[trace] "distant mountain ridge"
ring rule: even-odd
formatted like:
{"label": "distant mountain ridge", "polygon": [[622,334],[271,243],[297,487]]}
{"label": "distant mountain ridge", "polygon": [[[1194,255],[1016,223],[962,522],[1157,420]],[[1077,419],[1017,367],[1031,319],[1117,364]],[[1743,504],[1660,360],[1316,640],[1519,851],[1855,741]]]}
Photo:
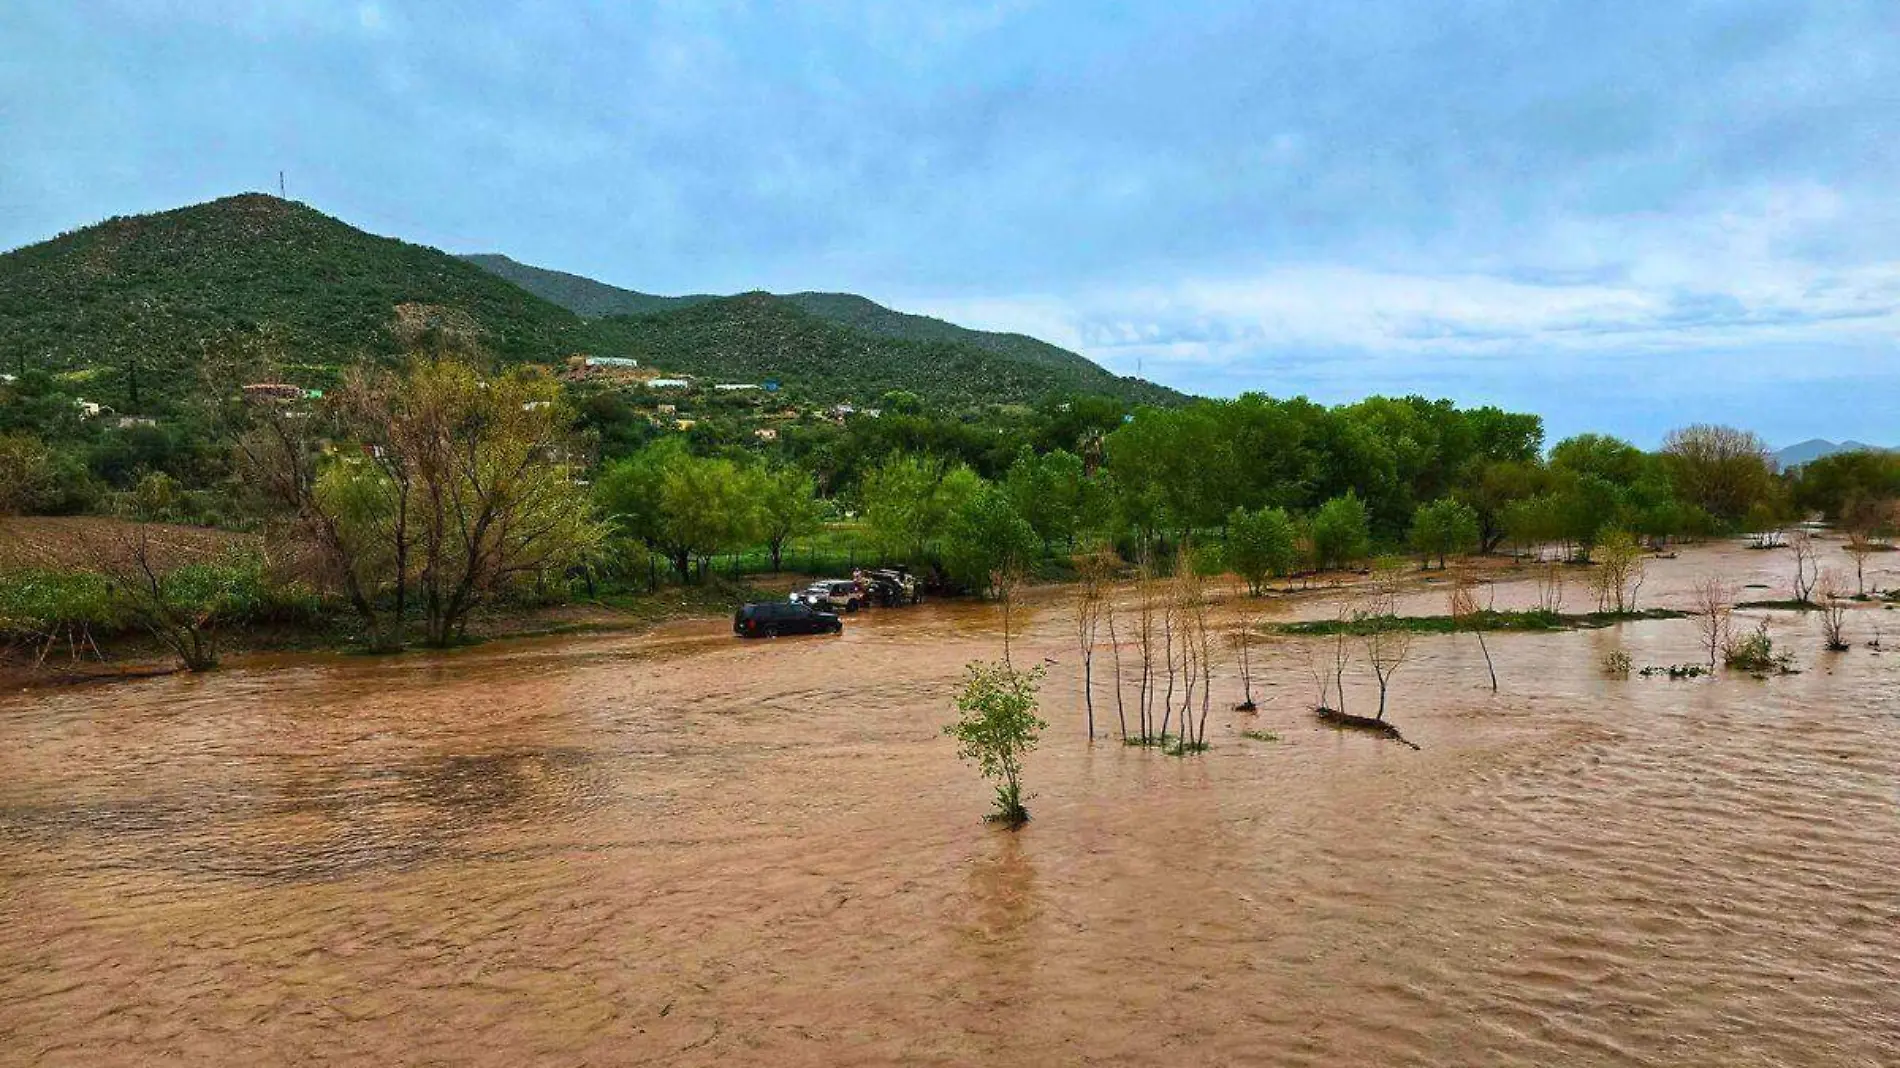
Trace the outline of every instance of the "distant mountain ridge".
{"label": "distant mountain ridge", "polygon": [[574,276],[522,267],[534,285],[597,310],[628,307],[629,298],[645,298],[641,313],[588,317],[496,272],[493,258],[472,260],[359,230],[305,205],[261,194],[245,194],[164,212],[113,219],[0,255],[0,367],[44,370],[84,384],[87,396],[126,412],[170,410],[199,387],[201,361],[223,338],[268,333],[293,382],[323,386],[354,361],[396,358],[403,350],[399,324],[434,326],[468,335],[502,360],[553,364],[575,355],[635,356],[650,366],[744,382],[775,378],[817,400],[873,400],[887,390],[906,389],[943,405],[1033,402],[1051,394],[1093,392],[1142,403],[1177,403],[1182,394],[1138,379],[1119,377],[1075,354],[1014,335],[991,335],[896,312],[848,295],[649,297]]}
{"label": "distant mountain ridge", "polygon": [[639,315],[672,310],[715,299],[712,295],[660,296],[622,288],[574,274],[527,265],[501,254],[474,253],[458,255],[459,259],[476,265],[546,300],[587,318],[599,318],[618,315]]}
{"label": "distant mountain ridge", "polygon": [[[931,317],[898,311],[853,293],[799,292],[787,294],[765,294],[824,320],[869,334],[900,340],[970,345],[1016,359],[1058,368],[1098,367],[1078,354],[1025,335],[972,329]],[[460,258],[485,268],[543,298],[590,319],[676,310],[721,298],[709,295],[660,296],[627,289],[569,273],[527,265],[500,254],[465,254]]]}
{"label": "distant mountain ridge", "polygon": [[1849,439],[1838,443],[1824,439],[1815,438],[1785,447],[1775,452],[1772,457],[1783,471],[1827,456],[1845,452],[1864,451],[1886,452],[1891,450],[1884,447],[1867,444]]}

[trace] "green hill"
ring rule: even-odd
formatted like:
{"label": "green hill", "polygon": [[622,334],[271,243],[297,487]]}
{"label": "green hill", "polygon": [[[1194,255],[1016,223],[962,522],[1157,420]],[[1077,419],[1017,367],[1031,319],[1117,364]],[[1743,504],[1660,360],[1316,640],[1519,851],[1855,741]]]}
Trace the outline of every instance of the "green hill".
{"label": "green hill", "polygon": [[399,304],[453,308],[475,322],[483,344],[507,360],[545,359],[586,346],[582,319],[474,266],[432,249],[365,233],[300,204],[254,193],[151,215],[117,218],[0,256],[0,366],[26,365],[100,380],[96,393],[127,410],[121,382],[133,362],[153,404],[189,389],[205,344],[227,333],[269,326],[279,333],[291,358],[315,381],[349,360],[397,351],[394,327]]}
{"label": "green hill", "polygon": [[[1029,402],[1053,392],[1095,392],[1166,404],[1180,395],[1149,383],[1119,378],[1073,354],[1022,337],[1007,345],[944,323],[896,313],[861,299],[826,295],[678,298],[640,315],[588,319],[493,273],[491,261],[472,262],[426,247],[368,234],[303,205],[256,193],[150,215],[119,218],[0,255],[0,368],[40,368],[59,374],[120,411],[162,411],[193,388],[204,349],[226,334],[269,329],[280,339],[294,378],[308,385],[324,385],[349,361],[398,354],[400,323],[441,323],[468,334],[506,361],[557,362],[572,354],[631,355],[659,369],[750,381],[774,377],[819,399],[869,399],[887,389],[908,389],[940,404]],[[567,296],[611,288],[571,275]],[[826,318],[805,310],[815,296]],[[553,271],[532,278],[544,290]]]}

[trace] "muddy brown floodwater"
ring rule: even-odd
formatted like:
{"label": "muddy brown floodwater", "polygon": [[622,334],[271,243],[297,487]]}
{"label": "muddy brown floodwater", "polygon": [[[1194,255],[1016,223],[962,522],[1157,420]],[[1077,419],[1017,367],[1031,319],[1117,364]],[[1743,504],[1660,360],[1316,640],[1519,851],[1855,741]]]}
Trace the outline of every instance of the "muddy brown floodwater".
{"label": "muddy brown floodwater", "polygon": [[[1597,664],[1619,646],[1641,664],[1698,660],[1693,624],[1660,620],[1589,632],[1491,637],[1504,692],[1492,696],[1470,637],[1424,637],[1394,685],[1393,716],[1423,750],[1313,725],[1302,641],[1281,638],[1262,653],[1259,714],[1215,713],[1208,754],[1182,759],[1083,737],[1077,668],[1062,607],[1047,595],[1031,604],[1018,659],[1049,657],[1048,736],[1026,768],[1034,821],[1016,835],[980,823],[989,793],[939,733],[962,662],[997,651],[992,608],[950,603],[854,617],[844,637],[739,643],[721,622],[676,626],[651,635],[507,643],[434,658],[303,657],[251,662],[215,674],[0,696],[0,1061],[9,1064],[739,1064],[1900,1065],[1900,613],[1856,609],[1856,642],[1884,621],[1889,652],[1823,653],[1813,620],[1763,612],[1805,672],[1775,679],[1605,680]],[[1702,569],[1774,586],[1784,556],[1721,549],[1652,564],[1644,602],[1679,600]],[[1097,723],[1113,726],[1113,702],[1104,688]]]}

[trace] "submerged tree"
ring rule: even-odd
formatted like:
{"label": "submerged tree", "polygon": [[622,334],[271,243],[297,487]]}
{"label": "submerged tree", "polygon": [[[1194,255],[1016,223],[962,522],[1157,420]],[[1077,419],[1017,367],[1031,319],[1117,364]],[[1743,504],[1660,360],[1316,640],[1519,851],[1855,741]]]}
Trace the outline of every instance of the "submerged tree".
{"label": "submerged tree", "polygon": [[1538,610],[1549,613],[1561,612],[1564,600],[1565,584],[1564,565],[1558,560],[1543,560],[1536,565],[1534,579]]}
{"label": "submerged tree", "polygon": [[1076,558],[1077,581],[1074,586],[1074,624],[1083,671],[1083,688],[1087,731],[1090,739],[1094,739],[1092,667],[1098,636],[1113,570],[1113,560],[1105,553],[1092,553]]}
{"label": "submerged tree", "polygon": [[1344,678],[1353,657],[1352,639],[1354,626],[1359,614],[1352,600],[1341,600],[1337,605],[1327,641],[1307,645],[1307,664],[1316,688],[1315,711],[1322,713],[1335,712],[1344,714],[1346,710]]}
{"label": "submerged tree", "polygon": [[1154,713],[1155,679],[1154,674],[1156,589],[1157,583],[1152,549],[1144,542],[1137,555],[1136,620],[1135,640],[1140,662],[1137,692],[1138,741],[1145,745],[1154,742]]}
{"label": "submerged tree", "polygon": [[1811,603],[1819,575],[1819,564],[1820,546],[1806,529],[1797,528],[1786,538],[1786,543],[1794,558],[1795,571],[1792,584],[1793,600],[1804,604]]}
{"label": "submerged tree", "polygon": [[995,792],[995,810],[987,819],[1017,828],[1030,817],[1023,801],[1021,778],[1023,756],[1034,747],[1047,724],[1038,717],[1037,692],[1044,673],[1040,666],[1025,673],[1004,662],[973,662],[966,666],[966,678],[957,698],[958,719],[944,728],[945,734],[959,741],[958,757],[976,764],[981,775],[992,782]]}
{"label": "submerged tree", "polygon": [[989,575],[988,583],[998,602],[1001,616],[1003,653],[1005,663],[1011,662],[1011,646],[1016,596],[1024,580],[1024,573],[1019,564],[1012,560],[1006,560],[994,566]]}
{"label": "submerged tree", "polygon": [[1116,622],[1117,616],[1116,607],[1112,597],[1104,597],[1102,612],[1109,637],[1114,679],[1114,691],[1120,741],[1127,745],[1129,740],[1125,701],[1121,648]]}
{"label": "submerged tree", "polygon": [[1396,567],[1385,565],[1380,570],[1369,605],[1359,616],[1358,621],[1365,655],[1379,688],[1379,706],[1375,719],[1382,722],[1386,711],[1389,687],[1393,677],[1409,658],[1413,634],[1397,616],[1398,575]]}
{"label": "submerged tree", "polygon": [[1856,580],[1856,597],[1866,598],[1866,591],[1864,571],[1867,560],[1876,550],[1875,543],[1865,530],[1848,530],[1844,550],[1854,564]]}
{"label": "submerged tree", "polygon": [[1628,531],[1616,530],[1601,538],[1596,548],[1597,567],[1592,576],[1592,583],[1597,595],[1598,611],[1624,614],[1636,611],[1637,596],[1646,574],[1642,547]]}
{"label": "submerged tree", "polygon": [[1817,582],[1822,629],[1827,649],[1831,651],[1846,651],[1851,647],[1844,634],[1847,608],[1847,597],[1842,576],[1831,568],[1821,572]]}
{"label": "submerged tree", "polygon": [[1489,653],[1483,629],[1476,619],[1478,610],[1472,576],[1467,568],[1459,567],[1453,574],[1448,597],[1449,612],[1455,629],[1468,629],[1475,635],[1485,660],[1493,692],[1497,693],[1499,686],[1494,665]]}
{"label": "submerged tree", "polygon": [[1209,637],[1208,610],[1205,582],[1197,569],[1192,551],[1184,541],[1177,555],[1169,593],[1170,636],[1178,647],[1178,668],[1183,681],[1177,741],[1172,751],[1177,754],[1206,749],[1205,724],[1211,706],[1212,644]]}
{"label": "submerged tree", "polygon": [[1720,651],[1727,646],[1731,637],[1731,622],[1735,590],[1732,584],[1717,575],[1708,575],[1697,581],[1692,589],[1692,602],[1702,645],[1707,651],[1709,670],[1714,671]]}
{"label": "submerged tree", "polygon": [[1234,707],[1236,711],[1254,712],[1257,708],[1252,691],[1252,653],[1253,635],[1258,621],[1255,614],[1247,608],[1251,602],[1239,595],[1246,591],[1236,590],[1233,612],[1230,616],[1229,642],[1234,648],[1243,690],[1243,701]]}

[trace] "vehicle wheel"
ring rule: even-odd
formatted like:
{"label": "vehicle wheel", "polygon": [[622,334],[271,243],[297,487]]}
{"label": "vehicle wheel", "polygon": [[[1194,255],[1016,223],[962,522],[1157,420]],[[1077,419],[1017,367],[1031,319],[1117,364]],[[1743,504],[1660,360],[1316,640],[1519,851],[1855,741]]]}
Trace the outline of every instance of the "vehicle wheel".
{"label": "vehicle wheel", "polygon": [[853,613],[857,611],[860,603],[854,600],[848,602],[846,608],[847,613]]}
{"label": "vehicle wheel", "polygon": [[779,634],[779,628],[775,625],[768,625],[762,630],[762,635],[767,638],[776,638]]}
{"label": "vehicle wheel", "polygon": [[843,626],[841,622],[833,625],[831,633],[835,635],[842,635]]}

